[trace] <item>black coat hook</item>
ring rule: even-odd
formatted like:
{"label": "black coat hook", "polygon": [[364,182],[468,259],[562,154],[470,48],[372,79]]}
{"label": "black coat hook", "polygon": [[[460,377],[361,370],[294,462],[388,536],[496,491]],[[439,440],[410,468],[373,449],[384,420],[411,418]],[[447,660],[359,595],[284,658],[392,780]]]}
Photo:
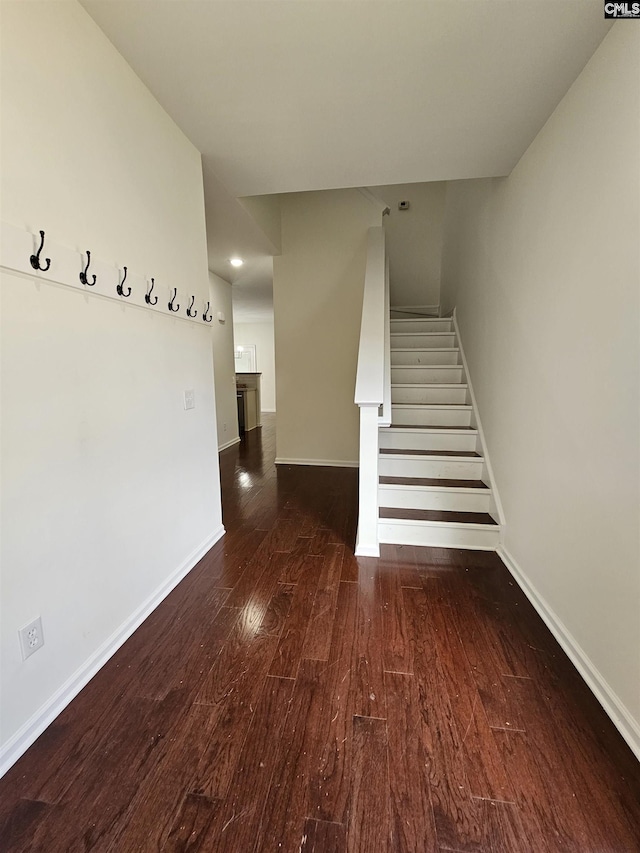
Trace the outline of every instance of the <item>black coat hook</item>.
{"label": "black coat hook", "polygon": [[186,310],[187,316],[192,317],[192,318],[197,316],[197,310],[193,310],[192,311],[195,300],[195,296],[192,295],[190,304],[187,308]]}
{"label": "black coat hook", "polygon": [[173,305],[177,296],[177,288],[174,288],[173,296],[168,304],[168,307],[171,312],[176,312],[180,309],[179,303],[174,309]]}
{"label": "black coat hook", "polygon": [[40,229],[40,245],[36,254],[32,254],[30,257],[30,262],[33,269],[40,271],[46,271],[49,269],[51,261],[49,257],[45,259],[47,265],[43,266],[40,265],[40,255],[43,249],[45,232]]}
{"label": "black coat hook", "polygon": [[85,269],[79,274],[79,278],[82,284],[89,286],[94,286],[96,282],[96,274],[93,275],[93,280],[91,283],[88,279],[88,272],[91,261],[91,257],[89,249],[87,250],[87,263]]}
{"label": "black coat hook", "polygon": [[127,267],[123,266],[124,276],[121,282],[117,286],[117,291],[118,295],[123,296],[121,297],[128,298],[131,294],[131,287],[129,286],[127,291],[128,292],[124,293],[123,289],[127,276]]}
{"label": "black coat hook", "polygon": [[145,300],[146,304],[151,305],[155,305],[158,301],[158,297],[156,296],[152,299],[151,295],[153,292],[155,282],[153,276],[151,279],[151,287],[145,295]]}
{"label": "black coat hook", "polygon": [[209,312],[210,302],[208,301],[204,310],[202,318],[207,323],[212,321],[212,315],[207,316],[208,310]]}

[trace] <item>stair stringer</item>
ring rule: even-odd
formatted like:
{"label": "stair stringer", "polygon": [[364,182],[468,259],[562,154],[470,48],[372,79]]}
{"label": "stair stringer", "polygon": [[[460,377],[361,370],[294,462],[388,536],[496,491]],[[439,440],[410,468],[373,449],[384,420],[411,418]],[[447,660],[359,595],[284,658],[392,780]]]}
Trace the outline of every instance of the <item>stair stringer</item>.
{"label": "stair stringer", "polygon": [[467,389],[472,407],[472,418],[475,422],[475,426],[478,431],[478,450],[484,458],[483,480],[490,486],[492,507],[489,512],[498,523],[500,527],[500,546],[504,539],[504,530],[506,522],[497,484],[494,476],[477,402],[457,320],[456,308],[454,308],[452,316],[454,330],[465,377],[466,377]]}

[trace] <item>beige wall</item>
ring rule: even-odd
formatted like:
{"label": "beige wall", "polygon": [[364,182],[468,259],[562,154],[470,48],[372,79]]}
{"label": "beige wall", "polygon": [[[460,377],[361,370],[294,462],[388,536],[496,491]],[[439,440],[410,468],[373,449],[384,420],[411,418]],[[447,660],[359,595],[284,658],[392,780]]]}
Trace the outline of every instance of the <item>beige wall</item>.
{"label": "beige wall", "polygon": [[263,412],[276,412],[275,356],[274,337],[274,322],[249,323],[238,323],[234,325],[235,346],[245,346],[256,345],[256,370],[261,373],[261,408]]}
{"label": "beige wall", "polygon": [[[436,182],[375,187],[374,192],[387,203],[391,210],[383,219],[390,270],[390,293],[392,306],[438,306],[440,297],[441,255],[446,182]],[[411,203],[408,210],[398,211],[398,202],[402,200],[407,200]]]}
{"label": "beige wall", "polygon": [[443,269],[443,306],[457,313],[489,450],[506,517],[505,547],[527,581],[553,614],[595,685],[640,753],[640,495],[639,346],[640,120],[639,83],[640,29],[620,21],[614,27],[508,179],[455,183],[448,190]]}
{"label": "beige wall", "polygon": [[[213,353],[218,444],[219,448],[225,448],[239,439],[236,396],[234,347],[234,334],[231,284],[209,271],[209,280],[211,300]],[[219,320],[218,313],[224,314],[224,321]]]}
{"label": "beige wall", "polygon": [[[210,328],[1,270],[2,433],[2,761],[8,764],[71,697],[93,670],[221,530],[221,517]],[[2,218],[10,224],[34,231],[43,227],[50,238],[75,249],[91,249],[95,258],[129,265],[130,271],[187,286],[201,305],[208,292],[201,158],[77,2],[2,4]],[[39,614],[43,621],[45,646],[23,663],[16,631]],[[185,412],[183,392],[194,389],[196,408]]]}
{"label": "beige wall", "polygon": [[277,387],[277,455],[279,459],[320,461],[327,463],[355,464],[358,459],[359,414],[354,402],[355,382],[368,227],[380,224],[380,209],[355,189],[285,195],[281,197],[282,256],[274,258],[274,298]]}

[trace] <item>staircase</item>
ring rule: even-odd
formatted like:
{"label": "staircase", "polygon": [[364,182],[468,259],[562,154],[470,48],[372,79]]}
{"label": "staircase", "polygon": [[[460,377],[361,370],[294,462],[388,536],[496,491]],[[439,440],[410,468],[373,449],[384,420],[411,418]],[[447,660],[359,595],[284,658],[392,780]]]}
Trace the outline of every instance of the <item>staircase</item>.
{"label": "staircase", "polygon": [[391,390],[392,412],[391,426],[379,428],[379,509],[378,536],[379,542],[473,549],[494,550],[499,544],[500,530],[493,496],[452,318],[414,318],[391,319]]}

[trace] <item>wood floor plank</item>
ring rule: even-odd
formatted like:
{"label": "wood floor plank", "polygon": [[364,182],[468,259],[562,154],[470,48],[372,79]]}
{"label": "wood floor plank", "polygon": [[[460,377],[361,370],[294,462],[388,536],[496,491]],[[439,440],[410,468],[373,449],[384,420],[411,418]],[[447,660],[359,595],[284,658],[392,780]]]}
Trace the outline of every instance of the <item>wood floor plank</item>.
{"label": "wood floor plank", "polygon": [[202,744],[199,760],[192,775],[190,790],[215,798],[224,797],[231,781],[252,717],[263,687],[278,641],[276,636],[263,636],[257,635],[241,660],[237,660],[227,677],[216,685],[216,691],[209,690],[192,709],[193,737],[200,727],[208,727],[207,742]]}
{"label": "wood floor plank", "polygon": [[289,554],[288,559],[281,561],[281,573],[279,579],[280,582],[285,583],[297,584],[300,579],[309,569],[309,563],[305,561],[309,554],[314,538],[303,537],[299,535],[293,548]]}
{"label": "wood floor plank", "polygon": [[326,548],[330,543],[330,531],[324,527],[319,527],[309,543],[308,550],[309,555],[316,555],[320,556],[324,555]]}
{"label": "wood floor plank", "polygon": [[390,813],[390,829],[389,850],[395,853],[412,853],[419,850],[423,853],[435,853],[439,850],[430,796],[429,770],[431,757],[426,751],[421,732],[422,723],[419,712],[419,701],[414,676],[406,674],[387,672],[385,678],[387,689],[387,704]]}
{"label": "wood floor plank", "polygon": [[[483,836],[486,840],[486,849],[500,853],[515,853],[522,848],[523,843],[531,844],[533,840],[525,841],[527,837],[520,816],[519,809],[515,804],[489,800],[480,800],[478,804]],[[531,849],[543,851],[542,847],[533,844]]]}
{"label": "wood floor plank", "polygon": [[269,793],[272,777],[283,750],[282,739],[286,719],[291,705],[294,680],[269,677],[258,701],[223,807],[216,815],[203,840],[202,850],[212,849],[219,853],[252,850],[261,834],[265,806]]}
{"label": "wood floor plank", "polygon": [[0,825],[0,839],[3,851],[43,850],[39,836],[44,817],[52,814],[57,816],[66,813],[63,806],[30,799],[19,799],[13,808]]}
{"label": "wood floor plank", "polygon": [[310,775],[310,808],[308,817],[345,824],[348,815],[350,792],[350,765],[352,754],[352,722],[354,703],[352,684],[355,680],[354,665],[354,641],[358,616],[358,591],[355,585],[348,583],[340,583],[337,606],[323,688],[315,693],[313,710],[316,735]]}
{"label": "wood floor plank", "polygon": [[384,669],[389,672],[413,673],[412,649],[409,637],[398,569],[396,564],[380,561],[378,579],[380,587],[383,627],[383,639]]}
{"label": "wood floor plank", "polygon": [[401,588],[402,587],[414,588],[418,589],[422,588],[421,579],[418,569],[416,554],[416,550],[413,546],[405,545],[381,545],[381,559],[388,563],[392,563],[396,568]]}
{"label": "wood floor plank", "polygon": [[463,734],[459,734],[445,685],[445,678],[432,636],[423,629],[429,618],[427,596],[424,590],[402,589],[412,639],[415,675],[422,726],[422,735],[425,748],[432,758],[430,765],[430,791],[433,812],[439,846],[448,849],[476,853],[482,850],[482,833],[477,806],[473,803],[463,757]]}
{"label": "wood floor plank", "polygon": [[359,576],[359,563],[357,558],[350,549],[345,549],[342,565],[340,580],[344,582],[352,582],[357,583]]}
{"label": "wood floor plank", "polygon": [[195,853],[202,850],[209,829],[222,804],[221,800],[212,800],[204,796],[188,793],[184,797],[167,838],[161,849],[163,853]]}
{"label": "wood floor plank", "polygon": [[351,771],[352,802],[349,816],[347,849],[352,853],[386,853],[389,849],[390,826],[388,789],[383,785],[372,785],[370,780],[378,778],[388,779],[387,740],[387,725],[385,720],[356,716],[353,719],[353,761]]}
{"label": "wood floor plank", "polygon": [[270,675],[295,678],[302,656],[321,573],[325,558],[307,555],[300,563],[301,569],[298,582],[293,589],[289,613],[284,622],[281,635],[270,670]]}
{"label": "wood floor plank", "polygon": [[443,679],[442,686],[446,691],[460,741],[460,747],[464,762],[469,791],[472,796],[513,802],[513,792],[500,755],[495,744],[478,691],[450,612],[457,605],[452,593],[453,587],[444,580],[429,578],[424,583],[428,630],[439,660]]}
{"label": "wood floor plank", "polygon": [[303,660],[294,687],[291,704],[285,722],[267,799],[264,810],[264,816],[253,853],[271,853],[278,850],[297,850],[301,840],[301,828],[309,815],[310,801],[310,770],[317,747],[317,709],[322,706],[322,695],[326,690],[326,662]]}
{"label": "wood floor plank", "polygon": [[383,614],[377,564],[371,575],[361,578],[357,588],[357,608],[356,631],[352,648],[352,676],[351,680],[352,702],[352,713],[360,716],[386,718],[386,695],[384,677],[384,635]]}
{"label": "wood floor plank", "polygon": [[324,556],[324,561],[311,614],[309,620],[309,625],[303,649],[303,657],[312,659],[329,660],[329,650],[337,603],[338,591],[340,582],[342,562],[344,558],[345,545],[333,545],[329,544],[325,547]]}
{"label": "wood floor plank", "polygon": [[345,825],[312,819],[305,819],[299,853],[347,853],[347,843],[346,830]]}

